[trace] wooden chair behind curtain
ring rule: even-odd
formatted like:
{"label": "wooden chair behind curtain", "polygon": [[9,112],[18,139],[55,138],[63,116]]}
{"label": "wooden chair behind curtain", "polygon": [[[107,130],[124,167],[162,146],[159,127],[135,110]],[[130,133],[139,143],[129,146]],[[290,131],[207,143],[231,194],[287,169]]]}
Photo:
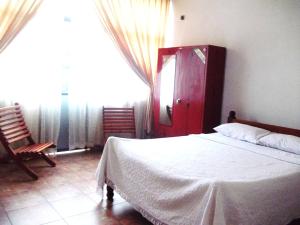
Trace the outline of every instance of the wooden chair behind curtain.
{"label": "wooden chair behind curtain", "polygon": [[130,134],[132,138],[136,138],[136,132],[135,121],[134,108],[111,108],[103,107],[103,135],[104,143],[105,143],[110,134],[116,135],[121,134]]}

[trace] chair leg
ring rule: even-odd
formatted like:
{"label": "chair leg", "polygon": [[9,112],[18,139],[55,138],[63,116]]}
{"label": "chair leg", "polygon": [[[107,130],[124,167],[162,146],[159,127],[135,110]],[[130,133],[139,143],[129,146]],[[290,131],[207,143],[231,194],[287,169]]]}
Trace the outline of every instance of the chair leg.
{"label": "chair leg", "polygon": [[14,156],[13,158],[18,166],[22,169],[31,177],[35,180],[39,179],[38,178],[38,175],[25,165],[22,161],[18,156]]}
{"label": "chair leg", "polygon": [[55,167],[56,165],[57,164],[46,155],[42,152],[40,152],[40,155],[50,166]]}

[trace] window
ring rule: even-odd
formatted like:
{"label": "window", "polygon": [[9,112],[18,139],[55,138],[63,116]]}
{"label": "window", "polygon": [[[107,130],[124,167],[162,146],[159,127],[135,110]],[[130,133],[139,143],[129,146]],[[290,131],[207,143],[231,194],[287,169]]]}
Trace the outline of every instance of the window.
{"label": "window", "polygon": [[[9,86],[3,92],[9,94],[15,100],[27,97],[34,101],[52,101],[53,96],[48,93],[67,93],[71,92],[76,97],[78,102],[83,101],[93,102],[98,105],[100,102],[104,104],[110,103],[117,104],[130,99],[135,100],[143,99],[147,96],[148,92],[146,85],[138,78],[127,64],[103,30],[92,5],[93,1],[79,0],[74,1],[68,0],[45,0],[35,16],[20,33],[5,51],[0,56],[0,61],[1,69],[5,73],[8,85],[13,82],[17,78],[19,81],[16,88]],[[14,93],[15,89],[22,90],[23,93]],[[29,87],[34,84],[34,88]],[[25,90],[23,86],[27,86]]]}
{"label": "window", "polygon": [[[68,104],[68,115],[69,125],[63,130],[69,129],[69,140],[72,148],[82,147],[88,143],[92,144],[100,143],[101,133],[99,122],[101,114],[99,110],[103,105],[110,106],[130,106],[138,104],[136,117],[138,121],[137,128],[138,134],[142,124],[142,117],[146,100],[149,94],[149,88],[133,72],[104,31],[95,11],[92,1],[80,0],[45,0],[34,17],[18,35],[0,56],[1,79],[6,85],[0,88],[0,95],[2,99],[18,102],[25,107],[25,113],[32,117],[32,123],[28,122],[30,128],[37,137],[40,130],[45,127],[55,136],[59,129],[61,102]],[[39,116],[39,124],[37,124],[37,118],[32,110]],[[49,135],[46,131],[44,135],[46,140]],[[55,123],[55,128],[48,127]],[[67,96],[67,102],[62,95]]]}

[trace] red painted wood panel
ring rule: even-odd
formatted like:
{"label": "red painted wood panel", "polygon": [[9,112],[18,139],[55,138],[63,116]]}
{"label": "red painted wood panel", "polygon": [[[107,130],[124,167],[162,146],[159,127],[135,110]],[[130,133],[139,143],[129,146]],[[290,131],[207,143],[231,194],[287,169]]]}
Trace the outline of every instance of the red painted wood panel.
{"label": "red painted wood panel", "polygon": [[174,93],[173,114],[173,128],[170,132],[168,136],[176,136],[183,135],[187,133],[187,122],[186,118],[187,114],[187,108],[186,106],[188,102],[188,91],[185,84],[186,84],[188,77],[184,75],[184,70],[181,68],[184,68],[186,61],[187,56],[188,57],[189,53],[190,52],[185,49],[180,48],[177,50],[176,59],[176,64],[175,87]]}
{"label": "red painted wood panel", "polygon": [[[208,45],[202,45],[198,46],[194,46],[167,48],[159,49],[157,77],[154,90],[154,137],[178,136],[190,134],[194,133],[211,132],[213,127],[220,123],[222,100],[225,60],[225,48]],[[161,124],[159,121],[160,94],[161,90],[160,83],[160,74],[162,67],[162,60],[164,55],[169,55],[176,54],[176,67],[172,114],[172,124],[168,125]]]}
{"label": "red painted wood panel", "polygon": [[[187,71],[186,76],[189,80],[187,87],[189,92],[188,95],[189,99],[188,100],[187,127],[188,131],[187,134],[196,134],[202,132],[203,122],[203,112],[205,96],[205,79],[206,81],[205,70],[206,68],[204,64],[194,51],[193,49],[190,49],[190,55],[185,64],[186,66],[185,71]],[[200,50],[206,55],[207,51],[207,47],[198,46]]]}

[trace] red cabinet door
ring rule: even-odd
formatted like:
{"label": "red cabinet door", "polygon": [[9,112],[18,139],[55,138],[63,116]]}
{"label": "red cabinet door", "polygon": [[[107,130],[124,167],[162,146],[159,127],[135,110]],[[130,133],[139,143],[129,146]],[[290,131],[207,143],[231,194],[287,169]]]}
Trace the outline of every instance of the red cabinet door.
{"label": "red cabinet door", "polygon": [[[187,134],[193,134],[202,133],[203,123],[204,104],[205,99],[206,77],[206,72],[207,46],[198,46],[190,49],[188,58],[185,58],[184,67],[185,65],[184,71],[186,71],[186,75],[189,81],[185,87],[187,88],[188,101],[187,110],[187,126],[186,130]],[[199,55],[197,54],[201,54],[201,58]]]}
{"label": "red cabinet door", "polygon": [[[175,81],[174,104],[173,108],[174,108],[173,120],[174,120],[172,132],[172,136],[184,135],[191,134],[201,133],[202,131],[203,111],[205,95],[205,75],[207,52],[207,46],[198,46],[194,47],[179,48],[176,54],[177,58],[176,65],[176,77]],[[197,51],[200,51],[201,57],[197,54]]]}
{"label": "red cabinet door", "polygon": [[186,64],[188,60],[188,58],[190,54],[190,50],[188,49],[183,48],[179,48],[176,54],[176,65],[175,88],[174,92],[173,119],[173,123],[172,136],[178,136],[187,134],[187,122],[188,118],[187,118],[189,99],[189,91],[187,87],[188,82],[189,84],[189,79],[186,75]]}
{"label": "red cabinet door", "polygon": [[[175,48],[163,48],[159,49],[158,56],[157,76],[154,87],[153,109],[154,113],[154,133],[156,137],[175,136],[174,127],[174,102],[174,98],[175,97],[171,96],[171,100],[170,106],[170,110],[172,113],[170,116],[170,121],[165,121],[161,118],[162,116],[161,110],[166,110],[166,106],[161,98],[165,94],[161,93],[167,90],[164,86],[163,81],[164,78],[161,76],[173,76],[173,83],[168,83],[169,88],[173,88],[173,93],[175,89],[175,80],[177,65],[177,52],[178,48],[174,47]],[[173,57],[175,59],[175,63],[174,74],[164,74],[164,67],[167,62],[169,57]],[[165,116],[167,116],[165,112]]]}
{"label": "red cabinet door", "polygon": [[[159,49],[158,64],[158,74],[155,87],[154,96],[154,128],[156,136],[162,137],[165,136],[176,136],[185,135],[193,133],[201,133],[202,127],[203,111],[205,87],[205,62],[197,54],[195,48],[201,51],[204,57],[206,57],[206,46],[192,46],[194,47],[172,48]],[[176,61],[175,74],[174,87],[172,111],[171,122],[170,124],[163,124],[160,120],[161,101],[160,97],[164,87],[162,87],[162,70],[165,56],[169,56],[172,55],[176,55]]]}

